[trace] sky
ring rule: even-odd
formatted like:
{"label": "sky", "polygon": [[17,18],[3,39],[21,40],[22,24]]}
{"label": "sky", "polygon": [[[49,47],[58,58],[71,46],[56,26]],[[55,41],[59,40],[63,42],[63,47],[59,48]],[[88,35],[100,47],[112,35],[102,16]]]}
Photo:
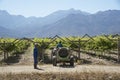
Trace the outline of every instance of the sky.
{"label": "sky", "polygon": [[22,15],[26,17],[34,16],[39,17],[43,17],[48,15],[56,11],[61,10],[67,10],[73,8],[77,10],[79,10],[91,13],[95,13],[99,11],[112,10],[120,10],[120,0],[0,0],[0,10],[5,10],[9,12],[10,14],[17,15]]}

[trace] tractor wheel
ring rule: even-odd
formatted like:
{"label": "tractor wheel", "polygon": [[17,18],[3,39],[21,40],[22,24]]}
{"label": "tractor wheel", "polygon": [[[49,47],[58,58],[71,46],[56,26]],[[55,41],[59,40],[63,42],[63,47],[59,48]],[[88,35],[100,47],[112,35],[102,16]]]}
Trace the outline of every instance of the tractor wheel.
{"label": "tractor wheel", "polygon": [[74,66],[74,60],[72,60],[74,59],[70,60],[70,66]]}
{"label": "tractor wheel", "polygon": [[53,66],[57,66],[57,62],[56,59],[53,59]]}

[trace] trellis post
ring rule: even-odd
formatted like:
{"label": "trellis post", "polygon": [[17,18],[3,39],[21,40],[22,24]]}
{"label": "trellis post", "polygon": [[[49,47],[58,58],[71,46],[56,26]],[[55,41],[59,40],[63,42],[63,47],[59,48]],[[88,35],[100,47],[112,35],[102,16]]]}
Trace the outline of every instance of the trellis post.
{"label": "trellis post", "polygon": [[120,62],[120,38],[118,38],[118,62]]}
{"label": "trellis post", "polygon": [[[44,57],[45,55],[45,46],[44,46],[41,47],[42,51],[42,59],[44,63],[45,61]],[[44,41],[42,39],[42,46],[44,43]]]}
{"label": "trellis post", "polygon": [[6,44],[4,40],[4,51],[3,49],[4,53],[3,51],[4,55],[4,60],[6,60],[6,56],[5,45]]}
{"label": "trellis post", "polygon": [[78,49],[79,47],[78,54],[78,59],[80,59],[80,38],[78,41]]}

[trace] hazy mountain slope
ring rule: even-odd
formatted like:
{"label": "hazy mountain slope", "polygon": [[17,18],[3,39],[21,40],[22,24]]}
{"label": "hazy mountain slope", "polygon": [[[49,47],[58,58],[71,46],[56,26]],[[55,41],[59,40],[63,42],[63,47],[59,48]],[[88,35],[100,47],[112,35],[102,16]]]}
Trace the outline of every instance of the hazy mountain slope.
{"label": "hazy mountain slope", "polygon": [[71,14],[78,14],[91,15],[89,13],[80,11],[81,10],[70,9],[68,10],[60,10],[50,14],[50,15],[43,17],[42,23],[43,22],[44,23],[45,21],[46,24],[50,24],[59,20]]}
{"label": "hazy mountain slope", "polygon": [[[85,20],[85,16],[83,14],[82,16],[72,15],[74,14],[70,15],[66,17],[65,18],[58,21],[50,25],[44,26],[44,28],[41,32],[40,34],[39,32],[39,36],[43,36],[41,37],[48,36],[54,36],[56,34],[57,35],[59,35],[64,36],[62,35],[66,36],[64,35],[68,36],[72,34],[73,35],[77,35],[83,32],[80,31],[85,31],[85,26],[88,24],[85,24],[87,20],[87,16]],[[80,26],[81,24],[81,28]]]}
{"label": "hazy mountain slope", "polygon": [[94,24],[95,29],[97,26],[98,30],[102,31],[100,32],[109,33],[120,32],[120,10],[107,10],[109,11],[99,12],[96,14],[92,15],[93,17],[93,23],[91,24]]}
{"label": "hazy mountain slope", "polygon": [[54,23],[59,20],[69,15],[70,14],[80,14],[78,13],[82,14],[89,15],[89,13],[83,12],[79,10],[70,9],[68,10],[63,10],[57,11],[53,13],[50,14],[50,15],[43,17],[36,17],[32,16],[34,17],[29,17],[27,18],[23,16],[19,15],[18,16],[9,14],[7,11],[1,10],[0,11],[0,26],[4,26],[5,28],[12,29],[20,33],[24,36],[26,36],[34,34],[36,31],[36,30],[40,30],[43,29],[43,26],[48,25]]}
{"label": "hazy mountain slope", "polygon": [[27,24],[26,18],[24,16],[18,15],[11,15],[7,12],[2,10],[0,10],[0,26],[3,26],[10,29],[15,29],[21,27],[25,24]]}
{"label": "hazy mountain slope", "polygon": [[92,35],[106,34],[113,33],[120,33],[120,11],[116,10],[108,10],[110,11],[100,12],[99,12],[95,14],[90,15],[76,14],[69,15],[66,17],[50,25],[44,26],[44,29],[40,32],[39,30],[38,33],[40,33],[36,36],[43,36],[41,37],[49,36],[47,37],[51,36],[58,35],[64,36],[68,36],[72,35],[70,36],[82,35],[87,34],[85,33]]}
{"label": "hazy mountain slope", "polygon": [[15,34],[17,33],[12,30],[8,29],[7,29],[1,26],[0,27],[0,37],[19,37],[19,36]]}
{"label": "hazy mountain slope", "polygon": [[[4,26],[5,27],[0,27],[0,31],[2,32],[0,35],[1,36],[3,36],[4,35],[1,34],[6,34],[4,36],[8,36],[8,35],[14,37],[48,37],[56,35],[67,36],[74,36],[83,35],[87,33],[87,34],[94,35],[103,34],[116,33],[120,33],[120,10],[111,10],[95,13],[97,14],[91,14],[84,12],[83,12],[79,10],[70,9],[68,10],[60,10],[53,13],[47,16],[43,17],[29,17],[27,18],[23,16],[19,15],[18,16],[9,14],[8,12],[1,10],[0,11],[0,26]],[[5,33],[9,32],[11,33],[7,34]],[[2,31],[3,29],[3,33]]]}

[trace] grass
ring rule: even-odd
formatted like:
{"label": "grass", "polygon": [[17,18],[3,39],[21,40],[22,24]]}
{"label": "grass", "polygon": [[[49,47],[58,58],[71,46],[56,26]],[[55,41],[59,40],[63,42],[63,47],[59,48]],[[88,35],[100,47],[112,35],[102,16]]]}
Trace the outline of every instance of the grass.
{"label": "grass", "polygon": [[0,80],[120,80],[120,73],[112,73],[98,72],[93,72],[89,73],[87,72],[83,72],[79,73],[77,72],[75,73],[17,73],[19,74],[12,73],[0,74]]}

